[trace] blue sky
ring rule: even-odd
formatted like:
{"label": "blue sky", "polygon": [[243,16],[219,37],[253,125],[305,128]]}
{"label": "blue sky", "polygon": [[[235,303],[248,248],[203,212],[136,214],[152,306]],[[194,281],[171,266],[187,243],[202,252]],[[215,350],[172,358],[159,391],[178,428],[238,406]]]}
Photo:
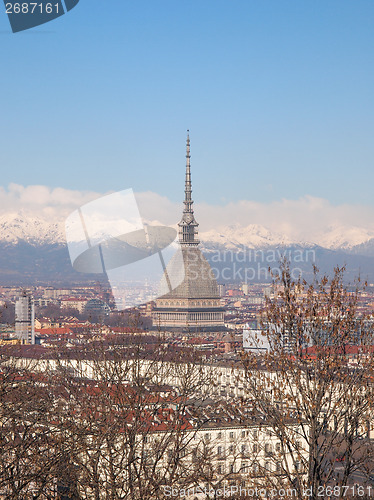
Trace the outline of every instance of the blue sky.
{"label": "blue sky", "polygon": [[0,54],[2,70],[0,76],[1,185],[5,188],[11,183],[103,193],[132,187],[136,191],[153,191],[175,202],[182,198],[186,129],[190,128],[194,197],[199,203],[222,204],[244,200],[271,204],[283,199],[294,200],[307,196],[326,199],[331,205],[374,205],[374,2],[370,0],[201,0],[197,1],[165,0],[80,0],[78,6],[61,18],[27,32],[12,34],[5,12],[0,15]]}

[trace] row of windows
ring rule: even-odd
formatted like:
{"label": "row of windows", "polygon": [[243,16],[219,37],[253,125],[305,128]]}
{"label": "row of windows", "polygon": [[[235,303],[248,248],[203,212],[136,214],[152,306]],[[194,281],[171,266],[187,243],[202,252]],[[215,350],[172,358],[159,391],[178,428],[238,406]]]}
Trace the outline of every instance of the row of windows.
{"label": "row of windows", "polygon": [[[232,454],[239,451],[243,454],[247,453],[251,450],[255,454],[261,452],[262,448],[257,442],[251,445],[245,444],[241,444],[240,448],[233,445],[228,446],[228,453]],[[265,443],[264,450],[266,454],[272,454],[274,450],[277,453],[281,452],[281,443],[277,442],[274,446],[272,443]],[[223,456],[225,452],[225,446],[217,446],[217,456]],[[301,441],[295,441],[295,448],[300,450],[302,448]],[[210,441],[211,434],[207,432],[204,437],[206,441]],[[248,435],[250,431],[242,431],[242,438]],[[222,437],[222,432],[219,432],[217,436],[220,440]],[[230,438],[234,439],[234,433],[230,431]],[[148,442],[148,438],[144,436],[144,442],[147,443]],[[256,433],[259,431],[255,431]]]}
{"label": "row of windows", "polygon": [[[240,437],[242,438],[251,437],[255,440],[259,440],[259,432],[256,428],[251,431],[245,430],[234,432],[236,431],[230,431],[229,434],[229,440],[233,440]],[[271,437],[275,434],[269,429],[265,430],[263,430],[263,436]],[[212,437],[212,433],[205,433],[204,438],[206,441],[210,441],[214,435]],[[218,440],[222,439],[224,437],[222,432],[218,432],[216,436]]]}
{"label": "row of windows", "polygon": [[[270,462],[266,462],[262,467],[257,463],[249,465],[247,462],[243,462],[240,464],[233,463],[229,465],[227,470],[225,464],[219,464],[217,467],[217,473],[220,474],[230,473],[231,474],[237,473],[244,474],[260,474],[264,472],[274,472],[279,474],[282,473],[282,466],[281,462],[277,462],[274,464]],[[295,466],[296,470],[300,469],[300,463],[296,461]]]}
{"label": "row of windows", "polygon": [[188,302],[180,301],[169,301],[159,301],[159,304],[165,306],[173,306],[171,307],[180,306],[198,307],[201,306],[213,306],[217,305],[217,303],[213,301],[209,301],[205,300],[203,301],[193,301],[186,303]]}
{"label": "row of windows", "polygon": [[[239,450],[243,454],[248,453],[250,449],[250,446],[246,444],[242,444],[237,450],[234,445],[229,445],[228,450],[229,454],[233,454],[234,452]],[[265,444],[264,450],[266,454],[272,454],[274,449],[277,453],[281,451],[281,443],[279,442],[275,444],[274,448],[272,444],[268,443]],[[252,445],[252,453],[259,453],[262,448],[256,443]],[[217,455],[222,456],[226,449],[222,446],[217,446]]]}
{"label": "row of windows", "polygon": [[188,313],[188,314],[184,313],[170,312],[162,312],[159,316],[163,321],[170,320],[177,320],[175,319],[193,321],[199,320],[214,321],[218,321],[221,317],[221,313],[207,312]]}
{"label": "row of windows", "polygon": [[[241,463],[237,462],[233,462],[227,465],[223,462],[219,463],[216,468],[216,472],[219,474],[245,474],[260,475],[266,472],[273,472],[280,474],[284,472],[281,461],[272,462],[268,461],[263,462],[262,464],[258,462],[250,462],[242,461]],[[142,459],[150,465],[154,465],[154,461],[148,452],[144,450]],[[302,471],[301,462],[297,461],[294,464],[294,471]],[[174,455],[173,451],[169,450],[167,453],[167,457],[169,461],[173,459]],[[192,455],[192,460],[195,460],[197,456],[197,450],[193,450]],[[187,454],[185,451],[180,458],[184,458]],[[161,457],[155,457],[158,459]]]}
{"label": "row of windows", "polygon": [[[250,436],[250,431],[242,430],[244,431],[239,431],[237,436],[236,431],[230,431],[229,434],[229,439],[232,440],[239,436],[243,438]],[[205,433],[204,438],[206,441],[210,441],[212,437],[212,433]],[[218,432],[216,436],[218,440],[222,439],[224,437],[222,431]],[[252,433],[252,437],[257,438],[258,436],[258,431],[253,429]]]}

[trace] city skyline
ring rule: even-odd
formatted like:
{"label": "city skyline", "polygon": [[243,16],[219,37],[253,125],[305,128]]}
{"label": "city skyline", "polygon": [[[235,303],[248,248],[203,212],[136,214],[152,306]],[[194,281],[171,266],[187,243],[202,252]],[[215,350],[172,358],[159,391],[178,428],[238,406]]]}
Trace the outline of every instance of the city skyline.
{"label": "city skyline", "polygon": [[1,98],[0,199],[0,500],[24,498],[114,498],[154,500],[169,496],[196,497],[229,497],[304,498],[371,496],[374,488],[374,262],[374,98],[374,0],[265,0],[237,0],[110,2],[103,0],[5,0],[0,17]]}

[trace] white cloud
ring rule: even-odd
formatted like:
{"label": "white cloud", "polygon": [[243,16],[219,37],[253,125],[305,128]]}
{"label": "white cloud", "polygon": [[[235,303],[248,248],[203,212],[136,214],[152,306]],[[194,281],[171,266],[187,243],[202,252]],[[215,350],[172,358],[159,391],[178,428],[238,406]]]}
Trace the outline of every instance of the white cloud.
{"label": "white cloud", "polygon": [[[345,229],[352,232],[352,228],[361,228],[364,239],[364,233],[374,232],[374,208],[366,206],[345,204],[339,205],[332,205],[328,200],[314,197],[308,195],[296,200],[290,200],[284,199],[267,203],[256,202],[248,200],[241,200],[223,205],[209,205],[205,203],[196,203],[195,208],[196,218],[200,225],[199,229],[203,232],[235,225],[246,227],[251,224],[258,224],[267,228],[272,232],[284,234],[288,238],[294,241],[305,241],[316,242],[321,241],[322,236],[331,233],[332,231],[344,233]],[[183,208],[182,204],[175,204],[166,198],[153,193],[141,193],[139,197],[140,211],[147,218],[154,220],[159,220],[166,224],[176,224],[180,219]]]}
{"label": "white cloud", "polygon": [[203,204],[197,206],[201,227],[205,230],[216,228],[220,226],[238,224],[244,226],[251,224],[260,224],[272,231],[284,234],[292,239],[315,241],[319,235],[337,227],[358,227],[368,230],[374,231],[374,211],[373,207],[358,205],[333,205],[327,200],[309,196],[305,196],[297,200],[282,200],[269,203],[264,203],[242,200],[235,203],[231,203],[223,207],[219,206],[214,207]]}
{"label": "white cloud", "polygon": [[[215,206],[202,203],[195,203],[195,215],[202,232],[221,228],[225,226],[259,224],[277,233],[281,233],[295,241],[320,241],[322,235],[334,231],[352,231],[352,228],[359,228],[368,232],[374,231],[374,207],[347,204],[333,205],[327,200],[310,196],[305,196],[296,200],[282,200],[265,203],[243,200]],[[102,193],[55,188],[40,185],[26,186],[11,184],[6,188],[0,187],[0,215],[12,212],[20,212],[55,221],[63,221],[72,211],[90,201],[109,193]],[[141,216],[146,220],[169,225],[174,225],[179,222],[183,208],[183,203],[173,203],[166,197],[153,192],[139,192],[136,196]]]}
{"label": "white cloud", "polygon": [[173,203],[166,197],[150,191],[145,192],[135,193],[136,198],[141,216],[146,220],[152,222],[157,222],[168,225],[174,225],[179,222],[182,214],[182,203]]}
{"label": "white cloud", "polygon": [[50,188],[46,186],[38,185],[24,186],[12,183],[6,188],[0,186],[0,215],[9,213],[20,212],[42,218],[49,218],[53,217],[56,221],[64,220],[71,211],[84,204],[103,195],[95,192],[70,190],[62,188]]}

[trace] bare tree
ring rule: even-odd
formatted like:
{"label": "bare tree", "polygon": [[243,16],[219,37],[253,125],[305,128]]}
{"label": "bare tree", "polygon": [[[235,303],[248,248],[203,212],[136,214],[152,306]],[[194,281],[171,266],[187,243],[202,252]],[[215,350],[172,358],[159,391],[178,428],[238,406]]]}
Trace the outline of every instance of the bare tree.
{"label": "bare tree", "polygon": [[148,499],[165,498],[163,486],[172,484],[187,485],[193,484],[196,462],[192,460],[192,443],[199,425],[198,420],[193,418],[189,410],[189,401],[197,395],[204,397],[204,392],[210,384],[207,368],[201,363],[197,354],[190,350],[170,352],[162,339],[136,336],[117,336],[110,341],[86,343],[85,348],[63,352],[58,351],[51,376],[54,380],[58,431],[61,437],[56,452],[59,456],[69,457],[71,470],[77,471],[71,483],[82,499]]}
{"label": "bare tree", "polygon": [[[333,278],[321,277],[315,268],[313,283],[308,284],[300,278],[294,281],[287,261],[282,263],[280,276],[275,279],[275,297],[267,301],[262,320],[262,335],[267,337],[270,347],[266,355],[260,356],[248,353],[244,357],[246,399],[262,412],[278,441],[277,449],[270,450],[269,457],[272,472],[266,476],[273,483],[293,485],[300,499],[307,489],[310,498],[318,498],[325,487],[333,485],[345,486],[357,471],[363,471],[372,460],[368,455],[369,446],[364,447],[372,419],[373,401],[373,340],[371,319],[358,314],[358,301],[361,288],[360,280],[350,290],[343,284],[344,268],[335,268]],[[349,355],[352,351],[357,354],[354,367],[349,364]],[[290,431],[290,420],[298,423],[296,428]],[[339,495],[343,496],[344,489],[340,489]],[[262,339],[258,338],[254,343],[260,343]]]}
{"label": "bare tree", "polygon": [[24,362],[22,368],[17,364],[15,356],[18,346],[7,347],[1,345],[0,360],[0,492],[8,499],[16,499],[25,498],[32,493],[34,498],[48,498],[55,491],[54,478],[51,472],[56,466],[56,457],[54,453],[54,437],[53,430],[50,424],[52,418],[53,398],[46,384],[46,380],[41,374],[35,373],[33,360]]}

